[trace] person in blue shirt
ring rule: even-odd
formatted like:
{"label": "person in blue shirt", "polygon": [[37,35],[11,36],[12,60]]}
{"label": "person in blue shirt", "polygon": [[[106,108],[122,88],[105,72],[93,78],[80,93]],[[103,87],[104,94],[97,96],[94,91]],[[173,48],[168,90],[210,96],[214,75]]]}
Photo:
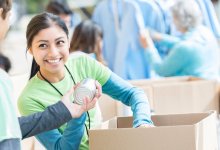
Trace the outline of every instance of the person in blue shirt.
{"label": "person in blue shirt", "polygon": [[218,40],[220,39],[220,26],[215,10],[211,0],[195,0],[199,6],[203,17],[203,24],[209,28],[213,33]]}
{"label": "person in blue shirt", "polygon": [[121,7],[122,5],[121,0],[114,1],[117,5],[118,6],[117,8],[113,7],[113,1],[114,0],[102,0],[104,1],[100,1],[96,7],[93,13],[92,20],[98,24],[102,29],[105,36],[104,35],[103,42],[103,53],[104,57],[108,64],[108,66],[113,72],[114,70],[113,66],[114,66],[115,57],[117,41],[118,37],[117,36],[118,32],[116,32],[116,26],[114,18],[114,9],[117,9],[118,11],[118,15],[122,20],[122,15]]}
{"label": "person in blue shirt", "polygon": [[[142,37],[142,32],[145,27],[150,28],[163,33],[168,33],[169,29],[169,25],[167,25],[167,19],[166,15],[163,10],[162,6],[162,2],[158,2],[154,0],[137,0],[133,1],[129,0],[104,0],[99,3],[95,9],[93,15],[93,19],[96,23],[100,25],[103,30],[104,36],[104,40],[103,55],[107,62],[110,69],[122,78],[131,80],[132,79],[137,79],[150,78],[152,75],[150,71],[148,60],[144,56],[144,48],[140,45],[139,38]],[[156,43],[159,52],[162,56],[166,55],[167,51],[165,48]]]}
{"label": "person in blue shirt", "polygon": [[169,54],[162,60],[153,44],[148,32],[145,41],[141,41],[142,45],[146,48],[146,59],[149,59],[152,66],[156,73],[157,73],[161,76],[180,76],[189,75],[209,79],[218,79],[218,69],[219,65],[218,56],[218,45],[216,40],[214,36],[210,30],[206,27],[202,25],[202,21],[201,12],[196,2],[192,0],[177,0],[171,9],[174,23],[178,31],[182,33],[182,37],[177,37],[161,34],[154,32],[150,32],[154,40],[159,40],[163,44],[167,46],[170,50]]}
{"label": "person in blue shirt", "polygon": [[103,41],[103,53],[104,57],[107,62],[109,68],[115,73],[124,79],[138,79],[149,78],[149,70],[147,60],[143,56],[144,50],[141,46],[139,41],[139,37],[141,32],[144,27],[144,23],[141,12],[138,5],[135,1],[125,0],[104,0],[99,3],[95,9],[93,15],[93,20],[102,28],[104,36]]}
{"label": "person in blue shirt", "polygon": [[[172,23],[170,23],[170,12],[168,8],[167,3],[162,0],[136,0],[140,8],[144,20],[144,24],[146,28],[152,29],[156,31],[162,33],[169,34],[171,33],[170,29],[171,30]],[[163,57],[167,55],[168,51],[169,50],[158,42],[154,41],[155,46],[157,49],[161,57]]]}
{"label": "person in blue shirt", "polygon": [[54,14],[59,16],[66,24],[69,29],[73,29],[73,31],[75,27],[81,22],[81,18],[79,14],[72,11],[66,2],[61,2],[57,0],[53,0],[49,2],[46,8],[46,11]]}

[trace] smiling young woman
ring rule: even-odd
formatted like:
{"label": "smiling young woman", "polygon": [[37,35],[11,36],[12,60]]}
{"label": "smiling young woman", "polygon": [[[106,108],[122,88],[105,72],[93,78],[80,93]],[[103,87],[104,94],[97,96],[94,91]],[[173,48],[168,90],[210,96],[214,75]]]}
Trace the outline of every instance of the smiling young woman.
{"label": "smiling young woman", "polygon": [[[66,25],[59,17],[49,13],[44,13],[34,17],[28,25],[26,34],[27,42],[27,48],[34,57],[34,64],[31,66],[36,69],[32,69],[31,78],[25,88],[22,92],[19,98],[18,104],[21,114],[28,115],[37,112],[42,111],[49,106],[57,102],[68,89],[84,79],[89,78],[96,80],[101,84],[103,92],[129,106],[130,106],[133,112],[134,118],[133,126],[136,127],[143,126],[148,127],[152,126],[150,110],[147,98],[143,91],[137,88],[135,88],[125,81],[116,75],[103,65],[87,55],[78,55],[75,57],[69,57],[69,48],[68,31]],[[83,137],[80,136],[73,133],[74,130],[84,131],[84,127],[79,127],[77,123],[68,122],[67,124],[59,127],[59,128],[37,135],[37,139],[48,149],[78,149],[76,141],[72,140],[77,138],[81,140],[79,150],[88,150],[88,134],[85,132]],[[101,120],[96,119],[100,114],[97,106],[87,112],[87,117],[85,127],[87,130],[91,125],[91,128],[99,124]],[[73,94],[71,97],[73,102],[74,102]]]}
{"label": "smiling young woman", "polygon": [[[71,87],[68,91],[58,102],[51,106],[46,108],[43,112],[39,112],[28,116],[24,116],[17,118],[16,113],[13,102],[14,102],[12,94],[13,89],[12,84],[8,75],[4,70],[0,68],[0,150],[21,150],[20,144],[20,140],[40,133],[46,131],[56,128],[68,121],[78,123],[78,127],[84,126],[85,117],[85,112],[95,106],[98,97],[95,97],[91,102],[86,99],[84,105],[78,105],[70,102],[70,96],[74,91],[74,87]],[[9,28],[9,23],[11,4],[11,0],[0,0],[0,40],[3,40]],[[78,136],[83,135],[83,131],[79,130],[75,130],[73,134],[78,134]],[[101,93],[99,88],[97,93]],[[97,87],[101,87],[98,85],[97,83]],[[80,138],[78,142],[80,144]],[[78,147],[77,145],[74,147]]]}

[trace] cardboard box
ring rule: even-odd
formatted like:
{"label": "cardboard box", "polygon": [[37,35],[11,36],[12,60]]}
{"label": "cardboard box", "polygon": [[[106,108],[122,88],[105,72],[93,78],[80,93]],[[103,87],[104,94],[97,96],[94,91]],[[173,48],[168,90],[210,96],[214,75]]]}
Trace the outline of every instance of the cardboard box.
{"label": "cardboard box", "polygon": [[149,79],[131,80],[129,80],[130,83],[139,87],[140,86],[144,86],[153,84],[158,83],[166,83],[179,82],[188,81],[203,80],[201,79],[196,77],[186,76],[180,76],[178,77],[165,77],[161,78]]}
{"label": "cardboard box", "polygon": [[156,115],[151,117],[154,122],[156,127],[150,128],[132,128],[132,117],[122,117],[114,118],[110,120],[105,122],[95,129],[91,129],[89,132],[89,144],[90,150],[218,150],[217,142],[216,119],[216,115],[213,111],[208,113],[177,114],[165,115]]}
{"label": "cardboard box", "polygon": [[[132,113],[130,107],[127,106],[116,100],[105,94],[102,94],[102,95],[98,101],[102,114],[103,121],[105,121],[110,119],[116,116],[128,116],[132,115]],[[148,98],[149,103],[152,109],[153,105],[153,94],[152,87],[142,87],[140,88],[144,91]]]}
{"label": "cardboard box", "polygon": [[103,95],[99,98],[98,103],[99,104],[102,116],[102,120],[104,121],[109,120],[109,119],[114,117],[117,116],[117,103],[120,103],[118,102],[109,96],[105,94],[101,94]]}
{"label": "cardboard box", "polygon": [[152,87],[153,92],[152,97],[153,104],[152,108],[153,108],[156,114],[172,114],[181,113],[200,112],[204,112],[210,110],[215,110],[219,113],[219,95],[217,83],[216,81],[200,79],[201,78],[189,77],[172,77],[168,78],[167,78],[152,80],[142,80],[130,81],[133,85],[141,88],[146,87]]}

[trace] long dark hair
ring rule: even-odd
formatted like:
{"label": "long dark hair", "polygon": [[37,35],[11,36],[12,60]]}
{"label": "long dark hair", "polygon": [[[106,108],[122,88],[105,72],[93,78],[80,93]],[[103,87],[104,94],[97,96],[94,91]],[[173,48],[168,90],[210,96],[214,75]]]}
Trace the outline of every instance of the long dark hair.
{"label": "long dark hair", "polygon": [[[41,30],[48,28],[54,25],[54,24],[58,26],[66,33],[66,34],[68,38],[68,30],[64,22],[57,16],[50,13],[41,13],[43,14],[36,15],[36,16],[32,18],[27,27],[26,35],[27,45],[27,50],[31,47],[33,39]],[[30,79],[38,72],[40,68],[38,64],[36,62],[34,58],[33,58],[31,70],[30,76],[29,80]]]}
{"label": "long dark hair", "polygon": [[70,52],[76,51],[80,50],[86,53],[95,53],[96,57],[97,60],[102,63],[105,64],[105,62],[102,55],[101,50],[97,45],[98,38],[103,38],[103,33],[101,29],[98,25],[93,22],[89,20],[85,20],[78,25],[76,27],[73,34],[70,44]]}
{"label": "long dark hair", "polygon": [[61,4],[61,2],[56,0],[51,0],[53,1],[50,1],[46,8],[46,11],[50,13],[52,13],[56,15],[63,15],[61,14],[69,15],[73,14],[72,10],[70,9],[66,2],[62,2]]}
{"label": "long dark hair", "polygon": [[0,53],[0,68],[4,69],[6,72],[10,72],[9,71],[11,68],[11,63],[8,57],[7,57]]}
{"label": "long dark hair", "polygon": [[9,10],[10,12],[12,5],[12,0],[0,0],[0,8],[2,8],[3,9],[2,16],[0,16],[1,17],[4,19],[6,18],[6,14],[7,14]]}

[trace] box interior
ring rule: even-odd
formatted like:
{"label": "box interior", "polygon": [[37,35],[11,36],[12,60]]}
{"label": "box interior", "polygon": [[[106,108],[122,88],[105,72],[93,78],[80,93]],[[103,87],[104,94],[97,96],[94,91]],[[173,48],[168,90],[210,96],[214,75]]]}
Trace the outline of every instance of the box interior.
{"label": "box interior", "polygon": [[[210,113],[195,113],[191,114],[180,114],[162,115],[158,115],[152,116],[152,119],[154,123],[154,125],[158,127],[163,126],[175,126],[182,125],[180,126],[187,125],[193,125],[199,122],[203,119],[210,115],[208,114]],[[132,128],[133,118],[131,117],[118,117],[113,119],[112,119],[103,123],[102,125],[97,128],[101,129],[107,129],[124,128]]]}

